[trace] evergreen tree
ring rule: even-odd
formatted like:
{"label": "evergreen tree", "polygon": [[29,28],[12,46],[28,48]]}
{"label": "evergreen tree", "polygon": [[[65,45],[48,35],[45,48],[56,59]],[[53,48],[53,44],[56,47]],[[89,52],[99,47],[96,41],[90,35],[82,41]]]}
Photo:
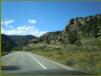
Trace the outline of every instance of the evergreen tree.
{"label": "evergreen tree", "polygon": [[75,30],[70,32],[69,32],[68,36],[68,40],[70,44],[74,44],[78,39],[78,35],[76,31]]}

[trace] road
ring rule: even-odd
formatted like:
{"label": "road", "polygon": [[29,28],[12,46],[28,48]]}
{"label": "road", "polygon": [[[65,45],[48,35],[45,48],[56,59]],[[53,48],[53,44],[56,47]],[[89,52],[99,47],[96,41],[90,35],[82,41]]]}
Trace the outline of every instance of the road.
{"label": "road", "polygon": [[3,76],[20,76],[18,75],[25,76],[29,76],[33,75],[31,76],[36,75],[34,76],[39,75],[77,75],[86,74],[86,73],[79,71],[76,69],[72,68],[68,66],[63,65],[59,63],[57,63],[42,56],[41,56],[27,52],[14,52],[12,53],[11,53],[2,57],[2,72]]}

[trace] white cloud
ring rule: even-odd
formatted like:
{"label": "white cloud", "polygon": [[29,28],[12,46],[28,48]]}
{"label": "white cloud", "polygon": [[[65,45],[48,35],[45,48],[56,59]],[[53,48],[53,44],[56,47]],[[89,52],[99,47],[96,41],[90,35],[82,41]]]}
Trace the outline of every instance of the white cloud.
{"label": "white cloud", "polygon": [[13,29],[13,26],[9,26],[10,29]]}
{"label": "white cloud", "polygon": [[1,25],[3,25],[3,21],[1,21]]}
{"label": "white cloud", "polygon": [[[44,33],[46,33],[47,31],[41,31],[37,28],[35,26],[31,26],[31,24],[35,24],[36,23],[36,20],[33,19],[30,19],[28,21],[30,24],[28,25],[19,26],[15,28],[15,27],[14,27],[10,25],[12,23],[15,21],[10,19],[8,20],[1,21],[1,25],[4,25],[5,27],[2,26],[1,28],[1,31],[3,34],[7,34],[7,35],[33,35],[38,37],[44,34]],[[9,26],[10,25],[10,26]]]}
{"label": "white cloud", "polygon": [[32,24],[35,24],[36,22],[36,20],[34,19],[29,19],[28,22]]}
{"label": "white cloud", "polygon": [[33,35],[38,37],[42,35],[48,31],[41,31],[33,26],[29,26],[23,25],[25,26],[20,26],[16,28],[14,28],[11,30],[5,30],[4,28],[0,28],[2,29],[1,32],[8,35]]}
{"label": "white cloud", "polygon": [[15,21],[11,19],[7,20],[1,21],[2,26],[3,24],[7,26]]}

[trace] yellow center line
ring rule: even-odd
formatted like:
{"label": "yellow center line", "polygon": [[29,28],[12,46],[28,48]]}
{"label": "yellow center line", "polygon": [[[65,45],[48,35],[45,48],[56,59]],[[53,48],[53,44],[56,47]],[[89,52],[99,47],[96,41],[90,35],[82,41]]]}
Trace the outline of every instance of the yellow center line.
{"label": "yellow center line", "polygon": [[19,56],[16,56],[14,57],[10,60],[9,61],[7,64],[8,67],[12,62],[16,61]]}

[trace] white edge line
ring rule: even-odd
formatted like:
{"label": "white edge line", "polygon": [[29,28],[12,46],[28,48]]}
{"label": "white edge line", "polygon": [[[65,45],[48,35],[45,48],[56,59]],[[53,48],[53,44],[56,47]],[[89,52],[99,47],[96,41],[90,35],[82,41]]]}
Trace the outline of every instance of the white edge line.
{"label": "white edge line", "polygon": [[45,57],[40,55],[34,54],[36,55],[46,59],[48,61],[58,66],[68,70],[78,70],[69,66],[63,65],[65,64],[58,63]]}
{"label": "white edge line", "polygon": [[[38,55],[39,56],[46,59],[48,61],[55,64],[58,66],[62,67],[63,68],[67,70],[75,70],[75,71],[80,71],[81,72],[88,73],[82,70],[78,70],[79,69],[73,68],[69,66],[66,66],[66,65],[60,63],[58,63],[43,56]],[[37,54],[36,54],[37,55]]]}
{"label": "white edge line", "polygon": [[37,60],[34,56],[30,55],[41,67],[46,70],[47,69],[41,62]]}

